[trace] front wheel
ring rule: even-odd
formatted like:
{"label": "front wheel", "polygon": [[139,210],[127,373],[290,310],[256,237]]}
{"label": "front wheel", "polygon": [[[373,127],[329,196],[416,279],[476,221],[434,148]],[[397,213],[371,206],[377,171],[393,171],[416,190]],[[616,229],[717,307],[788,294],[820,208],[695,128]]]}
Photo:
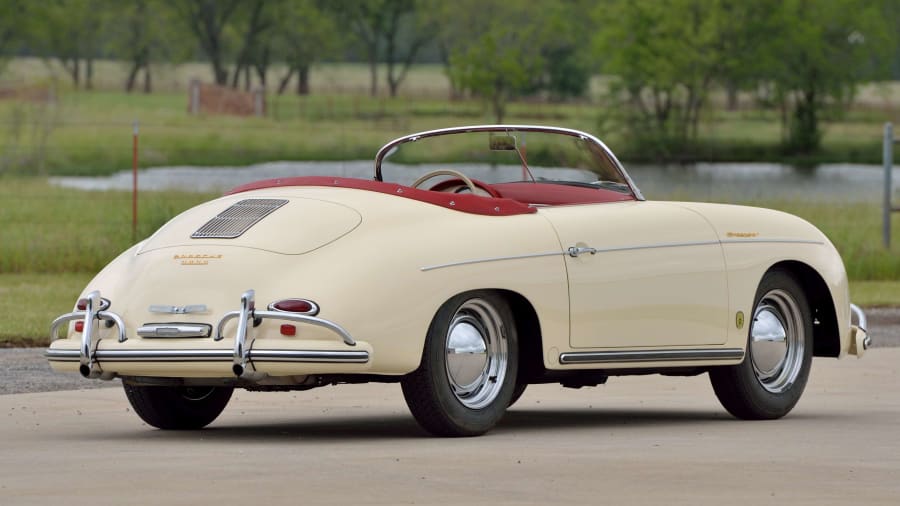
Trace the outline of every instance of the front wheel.
{"label": "front wheel", "polygon": [[786,415],[799,400],[807,382],[812,361],[812,318],[804,292],[793,276],[784,271],[775,270],[766,273],[760,284],[756,295],[744,361],[738,365],[713,368],[709,373],[713,388],[722,405],[734,416],[743,419],[775,419]]}
{"label": "front wheel", "polygon": [[419,369],[403,378],[401,385],[408,407],[420,425],[432,434],[442,436],[475,436],[487,432],[501,419],[514,394],[518,365],[518,341],[510,307],[502,297],[492,292],[478,291],[456,296],[441,306],[431,323],[426,338],[422,361]]}
{"label": "front wheel", "polygon": [[132,385],[125,382],[123,384],[126,395],[133,408],[143,421],[156,428],[170,430],[190,430],[201,429],[217,418],[225,408],[233,393],[233,387],[177,387]]}

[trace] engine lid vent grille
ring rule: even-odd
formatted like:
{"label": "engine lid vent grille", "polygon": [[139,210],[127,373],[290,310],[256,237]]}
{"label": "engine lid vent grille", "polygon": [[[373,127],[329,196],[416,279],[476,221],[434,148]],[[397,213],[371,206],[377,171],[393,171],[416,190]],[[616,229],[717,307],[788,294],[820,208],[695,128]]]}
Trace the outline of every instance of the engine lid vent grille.
{"label": "engine lid vent grille", "polygon": [[289,200],[279,199],[245,199],[234,204],[210,220],[191,235],[192,238],[217,238],[226,239],[237,238],[265,217],[287,203]]}

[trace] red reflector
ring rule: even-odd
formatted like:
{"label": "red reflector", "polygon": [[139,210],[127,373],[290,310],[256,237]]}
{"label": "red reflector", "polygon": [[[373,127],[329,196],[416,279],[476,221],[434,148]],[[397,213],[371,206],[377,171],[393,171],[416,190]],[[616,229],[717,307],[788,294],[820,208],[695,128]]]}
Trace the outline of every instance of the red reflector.
{"label": "red reflector", "polygon": [[87,306],[87,299],[78,299],[76,307],[77,309],[82,311],[86,310]]}
{"label": "red reflector", "polygon": [[78,332],[83,332],[84,326],[84,321],[77,321],[75,324],[75,331]]}
{"label": "red reflector", "polygon": [[285,336],[295,336],[296,334],[296,328],[294,325],[286,324],[282,324],[280,328],[281,334]]}
{"label": "red reflector", "polygon": [[285,299],[274,302],[268,308],[279,311],[309,315],[313,315],[317,314],[319,309],[317,305],[311,301],[303,299]]}

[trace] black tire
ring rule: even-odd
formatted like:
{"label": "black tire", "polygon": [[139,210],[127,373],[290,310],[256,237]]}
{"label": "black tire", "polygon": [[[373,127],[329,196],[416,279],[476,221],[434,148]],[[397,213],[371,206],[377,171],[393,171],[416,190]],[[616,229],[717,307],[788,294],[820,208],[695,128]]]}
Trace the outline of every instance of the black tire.
{"label": "black tire", "polygon": [[[715,394],[727,411],[737,418],[750,420],[775,419],[785,416],[798,402],[806,385],[810,371],[813,351],[811,314],[806,297],[800,285],[790,273],[780,270],[774,270],[766,273],[760,283],[754,301],[753,313],[748,316],[749,324],[745,358],[741,364],[710,369],[709,375]],[[784,334],[784,345],[779,339]]]}
{"label": "black tire", "polygon": [[[420,367],[401,381],[402,390],[410,411],[421,426],[435,436],[475,436],[483,434],[495,426],[502,417],[511,401],[515,389],[518,366],[518,341],[511,310],[505,299],[495,293],[487,291],[476,291],[456,296],[441,306],[431,323],[426,338]],[[464,348],[464,352],[459,351],[461,346],[471,342],[477,342],[479,338],[484,349],[480,352],[473,352],[478,346]]]}
{"label": "black tire", "polygon": [[527,383],[517,383],[514,388],[512,396],[508,406],[509,407],[513,406],[520,398],[524,393],[528,385]]}
{"label": "black tire", "polygon": [[201,429],[216,419],[225,408],[233,393],[233,387],[177,387],[129,385],[127,382],[123,384],[126,395],[133,408],[143,421],[156,428],[167,430],[192,430]]}

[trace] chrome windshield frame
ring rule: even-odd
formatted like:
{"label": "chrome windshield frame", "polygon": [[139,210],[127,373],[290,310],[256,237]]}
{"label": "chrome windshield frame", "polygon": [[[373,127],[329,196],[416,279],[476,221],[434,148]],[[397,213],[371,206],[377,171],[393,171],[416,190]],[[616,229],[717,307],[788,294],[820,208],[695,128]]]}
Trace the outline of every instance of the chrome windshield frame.
{"label": "chrome windshield frame", "polygon": [[532,125],[494,125],[479,125],[443,128],[415,133],[394,139],[380,148],[375,157],[375,181],[383,181],[382,170],[382,164],[384,160],[391,151],[401,145],[407,143],[416,142],[422,139],[446,135],[483,132],[533,132],[563,135],[577,138],[594,143],[612,162],[628,185],[635,199],[641,201],[645,200],[640,190],[633,181],[621,163],[612,151],[597,137],[582,131],[559,127]]}

